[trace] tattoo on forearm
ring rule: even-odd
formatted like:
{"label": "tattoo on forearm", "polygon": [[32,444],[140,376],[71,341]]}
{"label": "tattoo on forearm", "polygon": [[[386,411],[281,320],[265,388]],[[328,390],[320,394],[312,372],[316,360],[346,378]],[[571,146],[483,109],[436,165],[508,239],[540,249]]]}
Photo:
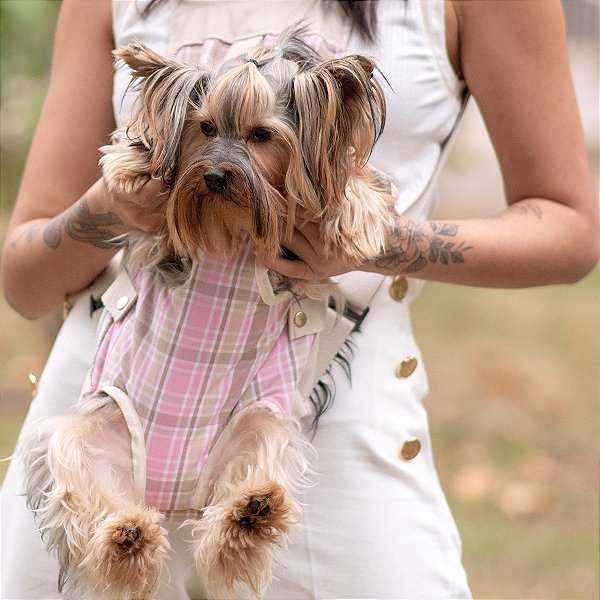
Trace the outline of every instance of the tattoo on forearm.
{"label": "tattoo on forearm", "polygon": [[30,243],[35,237],[40,227],[38,223],[32,225],[15,237],[11,242],[11,248],[15,249],[19,242],[24,238],[27,243]]}
{"label": "tattoo on forearm", "polygon": [[541,207],[535,204],[526,203],[526,204],[515,205],[510,208],[512,208],[519,211],[521,214],[525,214],[532,213],[538,220],[542,220],[542,211]]}
{"label": "tattoo on forearm", "polygon": [[447,265],[451,263],[457,264],[465,262],[464,253],[473,248],[464,242],[452,241],[448,238],[455,238],[459,229],[459,225],[433,222],[414,222],[408,220],[400,225],[395,226],[388,240],[388,248],[384,255],[375,261],[378,268],[395,269],[404,265],[403,271],[407,273],[414,273],[424,268],[429,264],[436,263]]}
{"label": "tattoo on forearm", "polygon": [[61,216],[51,220],[46,226],[43,233],[43,239],[47,246],[54,249],[58,247],[61,241],[63,228],[69,237],[77,241],[88,243],[96,247],[104,249],[112,249],[116,245],[111,241],[116,235],[107,227],[124,224],[116,214],[111,212],[99,214],[94,214],[90,212],[86,196],[85,195]]}

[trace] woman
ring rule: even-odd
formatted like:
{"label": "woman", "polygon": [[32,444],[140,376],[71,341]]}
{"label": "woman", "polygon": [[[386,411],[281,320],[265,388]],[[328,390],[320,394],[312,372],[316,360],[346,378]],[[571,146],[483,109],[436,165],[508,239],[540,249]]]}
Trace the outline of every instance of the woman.
{"label": "woman", "polygon": [[[134,228],[152,231],[160,224],[164,200],[159,184],[151,181],[139,194],[119,197],[108,194],[99,178],[97,151],[118,121],[126,119],[126,72],[113,77],[110,50],[137,36],[156,50],[204,59],[216,59],[249,41],[264,43],[285,24],[304,16],[315,25],[322,51],[373,54],[387,80],[388,125],[372,156],[373,165],[393,176],[399,191],[397,226],[390,233],[387,253],[363,269],[389,276],[372,301],[352,361],[352,386],[335,364],[336,400],[320,419],[316,436],[318,484],[305,493],[304,526],[295,533],[287,552],[281,554],[269,598],[373,597],[462,598],[470,596],[460,561],[460,544],[433,467],[426,416],[421,401],[427,390],[426,376],[410,327],[408,304],[420,287],[412,277],[472,285],[514,287],[578,281],[594,266],[600,253],[598,213],[569,72],[560,3],[417,0],[352,3],[353,22],[332,2],[155,2],[146,16],[139,15],[144,3],[64,0],[58,25],[49,92],[35,136],[5,244],[1,271],[6,298],[22,314],[33,319],[51,310],[93,282],[115,253],[106,240]],[[476,99],[497,152],[508,206],[497,218],[430,222],[432,199],[427,190],[460,112],[466,89]],[[33,521],[19,497],[21,473],[15,460],[3,490],[3,593],[8,597],[55,598],[56,567],[33,531]],[[93,348],[93,324],[81,325],[83,318],[64,325],[28,419],[65,411],[75,401]],[[274,256],[266,265],[290,276],[319,279],[348,271],[350,267],[324,259],[314,223],[297,228],[289,247],[302,259],[293,263]],[[185,560],[169,563],[171,579],[160,589],[159,598],[200,598],[206,594]],[[39,577],[15,567],[35,556]],[[171,540],[183,557],[185,532]],[[435,250],[452,242],[452,256]],[[377,28],[369,17],[374,6]],[[64,394],[57,398],[57,381]]]}

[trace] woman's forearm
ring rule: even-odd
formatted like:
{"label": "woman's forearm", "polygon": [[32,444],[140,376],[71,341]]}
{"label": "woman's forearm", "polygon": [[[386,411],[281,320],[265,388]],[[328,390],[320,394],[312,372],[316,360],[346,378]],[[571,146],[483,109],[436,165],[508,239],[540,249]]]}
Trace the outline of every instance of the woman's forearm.
{"label": "woman's forearm", "polygon": [[104,268],[119,249],[113,241],[115,237],[134,230],[149,232],[157,231],[163,222],[167,197],[161,180],[152,179],[136,192],[127,193],[115,191],[109,192],[103,179],[98,179],[81,198],[57,215],[50,218],[32,218],[11,225],[5,243],[2,259],[2,280],[4,293],[9,303],[25,317],[36,318],[60,306],[66,297],[77,293],[89,285]]}
{"label": "woman's forearm", "polygon": [[594,267],[600,256],[600,227],[597,208],[594,202],[588,202],[588,209],[581,208],[577,210],[561,202],[539,199],[516,201],[496,217],[450,221],[413,221],[401,215],[397,215],[395,225],[389,232],[386,248],[378,258],[358,266],[326,255],[319,224],[313,221],[298,224],[291,238],[285,244],[300,260],[291,261],[280,257],[266,257],[263,264],[286,276],[313,281],[319,281],[356,269],[390,275],[405,275],[417,278],[473,286],[515,288],[558,283],[572,283],[582,278]]}
{"label": "woman's forearm", "polygon": [[7,236],[2,261],[2,280],[4,293],[8,301],[19,313],[28,318],[37,318],[60,306],[67,296],[75,294],[90,284],[119,249],[110,240],[125,231],[121,219],[113,212],[106,210],[97,200],[93,188],[63,212],[52,218],[41,218],[25,222],[12,228]]}
{"label": "woman's forearm", "polygon": [[411,221],[398,216],[397,225],[390,233],[387,247],[382,256],[365,268],[384,274],[407,274],[418,278],[485,287],[523,287],[556,283],[571,283],[580,279],[588,273],[598,260],[599,248],[597,217],[584,218],[580,213],[560,203],[537,199],[515,203],[496,217],[455,221]]}

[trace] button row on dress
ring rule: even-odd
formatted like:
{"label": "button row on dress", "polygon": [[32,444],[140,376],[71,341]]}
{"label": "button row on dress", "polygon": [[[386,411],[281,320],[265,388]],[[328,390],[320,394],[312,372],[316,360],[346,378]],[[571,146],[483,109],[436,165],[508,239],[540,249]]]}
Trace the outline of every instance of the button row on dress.
{"label": "button row on dress", "polygon": [[[419,453],[421,449],[421,442],[415,437],[410,437],[405,440],[398,453],[403,460],[409,461],[415,458]],[[408,356],[400,363],[396,369],[396,377],[403,379],[408,377],[416,370],[418,363],[417,358],[413,356]]]}
{"label": "button row on dress", "polygon": [[[411,461],[420,453],[421,447],[421,441],[415,437],[409,437],[403,443],[398,452],[399,457],[406,461]],[[401,276],[395,276],[390,285],[389,291],[390,295],[396,302],[400,302],[405,298],[408,291],[408,282],[406,278]],[[404,379],[410,377],[414,372],[418,365],[418,361],[416,357],[412,356],[406,356],[396,368],[395,374],[397,378]]]}

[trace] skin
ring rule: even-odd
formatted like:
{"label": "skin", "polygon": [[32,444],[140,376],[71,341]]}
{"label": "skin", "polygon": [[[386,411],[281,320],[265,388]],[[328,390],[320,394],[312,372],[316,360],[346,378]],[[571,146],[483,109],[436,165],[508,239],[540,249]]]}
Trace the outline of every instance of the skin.
{"label": "skin", "polygon": [[[578,281],[592,269],[600,255],[600,230],[598,208],[590,172],[567,57],[567,46],[559,0],[525,0],[494,2],[483,0],[446,0],[447,46],[454,69],[465,80],[480,109],[496,151],[503,176],[507,208],[494,218],[415,222],[398,215],[385,255],[362,268],[388,275],[403,274],[460,284],[496,287],[517,287]],[[60,306],[66,297],[83,289],[101,272],[116,251],[105,240],[132,229],[157,230],[163,216],[165,198],[159,182],[151,181],[137,194],[125,195],[109,194],[100,178],[98,147],[107,143],[114,126],[111,103],[112,45],[110,0],[64,0],[56,35],[50,87],[32,145],[2,255],[2,285],[8,302],[22,315],[34,319]],[[325,258],[316,222],[298,226],[288,246],[301,260],[292,262],[276,257],[266,260],[268,266],[288,276],[317,280],[350,270],[350,265]]]}

